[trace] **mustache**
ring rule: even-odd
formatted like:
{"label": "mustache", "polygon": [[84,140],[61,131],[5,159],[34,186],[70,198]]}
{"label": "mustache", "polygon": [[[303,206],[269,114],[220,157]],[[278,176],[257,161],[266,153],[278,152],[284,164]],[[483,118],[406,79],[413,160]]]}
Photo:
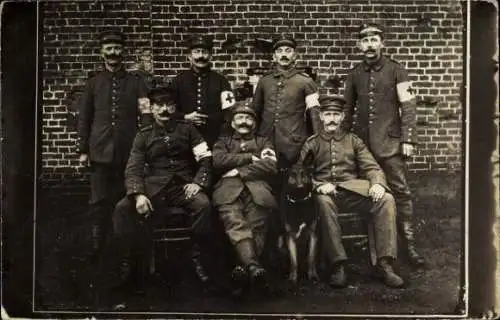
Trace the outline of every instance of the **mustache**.
{"label": "mustache", "polygon": [[193,60],[197,63],[200,62],[207,63],[209,60],[206,58],[200,58]]}
{"label": "mustache", "polygon": [[105,55],[105,58],[108,59],[121,59],[122,56],[121,55],[113,54],[108,54],[110,55]]}
{"label": "mustache", "polygon": [[365,53],[375,53],[377,52],[373,49],[368,49],[363,52]]}
{"label": "mustache", "polygon": [[241,123],[243,124],[238,124],[237,127],[240,128],[245,128],[252,129],[252,125],[247,124],[245,123]]}
{"label": "mustache", "polygon": [[286,57],[283,57],[279,60],[282,61],[289,62],[290,60],[290,59]]}
{"label": "mustache", "polygon": [[340,123],[341,122],[331,121],[324,124],[327,126],[332,125],[339,125]]}

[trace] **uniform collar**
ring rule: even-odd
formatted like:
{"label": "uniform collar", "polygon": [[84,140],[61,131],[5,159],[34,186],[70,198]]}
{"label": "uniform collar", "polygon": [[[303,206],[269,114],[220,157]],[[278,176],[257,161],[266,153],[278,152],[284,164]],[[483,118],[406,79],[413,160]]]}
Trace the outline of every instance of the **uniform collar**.
{"label": "uniform collar", "polygon": [[104,65],[104,69],[103,72],[108,78],[112,78],[114,76],[121,79],[122,77],[123,79],[126,75],[126,71],[122,63],[121,68],[114,72],[109,71]]}
{"label": "uniform collar", "polygon": [[211,65],[210,63],[207,67],[202,70],[199,71],[195,70],[192,66],[190,69],[194,76],[196,76],[207,77],[211,70]]}
{"label": "uniform collar", "polygon": [[155,133],[159,133],[160,134],[168,132],[170,133],[174,131],[176,127],[177,123],[174,119],[170,119],[162,126],[155,122],[154,123],[154,129]]}
{"label": "uniform collar", "polygon": [[345,130],[344,130],[340,128],[335,131],[336,132],[330,133],[329,133],[323,130],[321,131],[320,136],[325,140],[329,141],[332,139],[339,141],[344,138],[344,137],[346,134]]}
{"label": "uniform collar", "polygon": [[253,133],[245,136],[244,138],[241,134],[237,133],[239,132],[234,131],[231,138],[239,140],[244,140],[246,141],[251,140],[255,138],[255,135]]}
{"label": "uniform collar", "polygon": [[371,70],[377,71],[377,72],[381,70],[385,64],[387,60],[387,59],[385,56],[381,55],[381,56],[375,63],[371,64],[366,63],[366,61],[363,61],[363,66],[365,71],[368,72]]}
{"label": "uniform collar", "polygon": [[297,70],[294,66],[290,69],[285,71],[278,70],[278,68],[275,68],[273,74],[273,76],[277,78],[281,76],[285,78],[289,78],[294,75],[300,72],[301,71]]}

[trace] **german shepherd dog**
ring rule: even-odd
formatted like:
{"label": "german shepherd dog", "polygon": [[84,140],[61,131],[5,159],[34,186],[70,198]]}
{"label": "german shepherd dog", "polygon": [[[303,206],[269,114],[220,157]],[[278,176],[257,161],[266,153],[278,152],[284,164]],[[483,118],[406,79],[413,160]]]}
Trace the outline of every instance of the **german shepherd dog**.
{"label": "german shepherd dog", "polygon": [[316,268],[316,259],[318,243],[318,239],[316,233],[316,228],[318,221],[318,217],[312,199],[312,185],[310,169],[306,164],[294,164],[288,171],[288,178],[282,187],[282,200],[280,204],[280,209],[281,219],[284,224],[285,234],[278,239],[278,246],[282,247],[285,246],[288,251],[289,259],[289,274],[288,279],[292,284],[296,284],[298,279],[297,244],[298,239],[302,236],[306,237],[308,250],[307,261],[308,267],[307,275],[309,280],[317,281],[319,279]]}

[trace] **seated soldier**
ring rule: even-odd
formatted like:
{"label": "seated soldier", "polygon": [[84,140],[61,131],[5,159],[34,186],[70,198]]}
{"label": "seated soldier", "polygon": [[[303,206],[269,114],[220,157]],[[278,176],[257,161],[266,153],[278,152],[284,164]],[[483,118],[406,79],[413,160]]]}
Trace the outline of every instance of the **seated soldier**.
{"label": "seated soldier", "polygon": [[[146,126],[138,132],[135,138],[125,172],[125,182],[127,194],[116,206],[113,216],[114,231],[123,253],[122,270],[124,280],[130,272],[132,262],[143,263],[148,261],[152,227],[163,219],[168,218],[168,207],[183,207],[190,216],[194,245],[198,247],[201,243],[206,242],[206,237],[211,230],[211,204],[204,190],[210,183],[212,160],[211,151],[194,126],[184,121],[170,119],[176,108],[170,92],[162,87],[151,90],[149,97],[155,121],[152,125]],[[196,253],[193,257],[198,277],[202,280],[208,280],[198,258]],[[194,252],[199,253],[198,249],[193,248]]]}
{"label": "seated soldier", "polygon": [[213,147],[213,168],[223,175],[215,186],[213,194],[213,204],[217,208],[227,234],[232,244],[236,250],[239,262],[233,269],[232,276],[237,285],[253,284],[255,288],[264,288],[266,284],[265,270],[259,261],[265,242],[268,218],[273,209],[277,209],[277,204],[274,198],[267,180],[272,179],[276,172],[276,160],[273,146],[268,139],[255,134],[256,122],[255,112],[241,101],[234,107],[231,121],[232,135],[220,137]]}
{"label": "seated soldier", "polygon": [[404,284],[402,278],[393,271],[392,263],[396,256],[397,251],[396,210],[394,198],[389,192],[384,173],[360,138],[353,134],[342,130],[341,123],[344,118],[343,108],[345,101],[339,96],[323,98],[320,104],[320,117],[323,127],[321,132],[307,139],[301,151],[300,161],[304,161],[308,156],[312,161],[313,198],[320,218],[320,228],[328,262],[333,269],[330,279],[330,285],[334,287],[344,287],[348,284],[343,262],[347,259],[341,239],[341,229],[336,214],[342,211],[356,211],[368,213],[374,226],[374,232],[377,261],[374,272],[388,287],[400,287]]}

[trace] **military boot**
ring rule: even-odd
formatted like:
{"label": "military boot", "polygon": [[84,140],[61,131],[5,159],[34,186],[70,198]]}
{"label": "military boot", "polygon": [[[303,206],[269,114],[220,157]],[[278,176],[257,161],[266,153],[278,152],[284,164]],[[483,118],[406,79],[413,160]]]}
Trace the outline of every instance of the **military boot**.
{"label": "military boot", "polygon": [[236,249],[243,265],[246,266],[248,273],[250,282],[253,286],[262,287],[266,287],[266,270],[261,266],[259,262],[256,254],[255,245],[253,239],[244,239],[236,244]]}
{"label": "military boot", "polygon": [[199,245],[196,243],[194,243],[192,249],[192,253],[191,257],[197,278],[203,283],[207,283],[210,279],[201,261],[201,251]]}
{"label": "military boot", "polygon": [[404,248],[407,254],[407,258],[409,263],[414,266],[418,267],[422,267],[425,265],[425,261],[423,257],[417,252],[415,245],[414,230],[412,221],[407,220],[400,223],[400,228],[402,232],[401,233],[405,247]]}
{"label": "military boot", "polygon": [[381,279],[386,285],[392,288],[399,288],[403,286],[404,282],[402,278],[398,275],[397,275],[392,266],[389,258],[383,257],[379,261],[374,271],[373,275],[377,278]]}
{"label": "military boot", "polygon": [[331,287],[338,288],[343,288],[347,286],[347,278],[345,270],[344,265],[343,263],[339,263],[334,266],[334,270],[331,275],[329,283]]}

